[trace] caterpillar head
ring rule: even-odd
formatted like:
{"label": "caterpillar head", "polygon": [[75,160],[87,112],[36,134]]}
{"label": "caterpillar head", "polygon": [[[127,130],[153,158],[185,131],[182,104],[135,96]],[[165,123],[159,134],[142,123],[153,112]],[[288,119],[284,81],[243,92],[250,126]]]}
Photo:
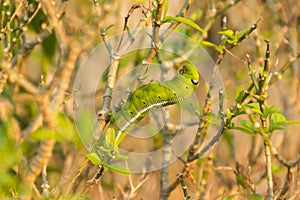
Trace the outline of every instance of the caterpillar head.
{"label": "caterpillar head", "polygon": [[179,71],[179,75],[180,74],[188,80],[189,85],[193,87],[195,90],[199,85],[199,74],[197,68],[194,66],[189,64],[185,64]]}

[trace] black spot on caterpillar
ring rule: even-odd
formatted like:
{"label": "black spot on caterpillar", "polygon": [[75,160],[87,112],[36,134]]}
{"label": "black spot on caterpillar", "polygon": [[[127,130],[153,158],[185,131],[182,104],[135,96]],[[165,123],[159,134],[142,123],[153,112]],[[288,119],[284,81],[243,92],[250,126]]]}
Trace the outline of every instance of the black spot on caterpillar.
{"label": "black spot on caterpillar", "polygon": [[170,105],[178,103],[183,100],[189,97],[192,93],[199,85],[199,74],[196,67],[192,65],[186,64],[179,70],[177,75],[173,79],[162,82],[155,81],[141,86],[134,91],[129,99],[126,103],[122,104],[120,110],[116,111],[111,117],[111,121],[116,130],[118,130],[116,135],[115,144],[118,145],[122,140],[130,129],[149,113],[149,111],[160,107],[164,107]]}

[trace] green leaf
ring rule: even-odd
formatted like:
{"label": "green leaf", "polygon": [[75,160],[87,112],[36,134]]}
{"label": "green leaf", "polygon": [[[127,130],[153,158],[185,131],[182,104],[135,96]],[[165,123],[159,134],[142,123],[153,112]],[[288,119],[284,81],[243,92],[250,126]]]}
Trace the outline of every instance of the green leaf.
{"label": "green leaf", "polygon": [[280,113],[280,109],[276,106],[270,105],[266,105],[263,113],[265,117],[272,114],[279,113]]}
{"label": "green leaf", "polygon": [[228,29],[228,30],[217,32],[220,34],[225,36],[230,39],[234,40],[235,36],[234,32],[232,30]]}
{"label": "green leaf", "polygon": [[1,97],[4,97],[8,99],[15,109],[16,107],[16,102],[15,104],[11,89],[8,84],[5,84],[3,90],[3,91],[1,95]]}
{"label": "green leaf", "polygon": [[58,113],[56,117],[57,123],[57,125],[55,129],[57,134],[57,137],[62,141],[73,141],[74,139],[74,135],[77,134],[74,123],[73,122],[69,117],[61,113]]}
{"label": "green leaf", "polygon": [[225,200],[241,199],[254,200],[264,200],[264,197],[262,195],[258,194],[231,194],[233,195],[229,195],[222,199]]}
{"label": "green leaf", "polygon": [[56,137],[56,133],[55,131],[45,127],[41,127],[39,128],[35,131],[30,134],[31,139],[38,141],[40,141],[50,139],[57,139]]}
{"label": "green leaf", "polygon": [[200,41],[199,44],[203,46],[210,47],[212,47],[216,49],[218,48],[218,45],[212,43],[207,41]]}
{"label": "green leaf", "polygon": [[157,9],[156,8],[152,10],[152,17],[154,20],[157,12]]}
{"label": "green leaf", "polygon": [[116,155],[115,159],[113,160],[127,160],[128,158],[128,156],[124,155]]}
{"label": "green leaf", "polygon": [[97,148],[103,153],[109,153],[113,150],[111,149],[109,149],[103,146],[98,146]]}
{"label": "green leaf", "polygon": [[128,169],[121,165],[117,164],[113,164],[105,166],[110,170],[114,172],[120,173],[120,174],[128,176],[129,174],[130,176],[130,171]]}
{"label": "green leaf", "polygon": [[22,152],[19,152],[19,146],[16,146],[15,142],[16,142],[14,137],[15,131],[13,127],[14,127],[14,119],[11,117],[4,122],[2,121],[0,124],[0,150],[1,154],[0,161],[0,167],[9,166],[14,167],[17,163],[21,157],[17,156]]}
{"label": "green leaf", "polygon": [[261,116],[263,116],[263,114],[260,109],[259,103],[255,102],[256,103],[250,103],[244,106],[247,108],[248,108],[252,111],[260,115]]}
{"label": "green leaf", "polygon": [[93,139],[92,137],[94,130],[94,125],[96,124],[95,119],[92,112],[91,111],[87,109],[88,110],[83,110],[79,115],[76,122],[77,131],[78,131],[81,141],[82,139],[83,144],[89,144],[91,143]]}
{"label": "green leaf", "polygon": [[274,113],[276,114],[271,115],[270,122],[271,126],[274,125],[281,124],[279,125],[284,124],[287,122],[287,121],[284,115],[279,113]]}
{"label": "green leaf", "polygon": [[107,66],[101,76],[101,81],[104,82],[102,83],[107,82],[108,78],[109,69],[111,68],[108,67]]}
{"label": "green leaf", "polygon": [[208,83],[205,83],[206,94],[211,91],[209,91],[210,89],[210,87]]}
{"label": "green leaf", "polygon": [[272,174],[276,174],[285,170],[285,167],[281,166],[277,164],[272,164],[271,168],[272,166]]}
{"label": "green leaf", "polygon": [[252,122],[245,120],[240,120],[240,124],[245,128],[253,132],[254,133],[258,132],[258,130],[254,125]]}
{"label": "green leaf", "polygon": [[249,27],[247,27],[241,30],[236,32],[236,36],[238,40],[240,40],[246,36],[252,31],[258,27],[256,26],[258,25],[254,24]]}
{"label": "green leaf", "polygon": [[228,30],[218,32],[220,33],[218,34],[224,35],[226,37],[222,42],[222,43],[224,46],[226,42],[230,44],[236,45],[239,40],[238,37],[238,31],[234,32],[232,30],[228,29]]}
{"label": "green leaf", "polygon": [[238,195],[236,194],[232,195],[229,195],[223,198],[223,200],[232,200]]}
{"label": "green leaf", "polygon": [[176,16],[178,17],[166,16],[161,22],[162,24],[168,22],[176,21],[177,22],[183,23],[189,26],[194,28],[199,31],[206,34],[206,31],[205,31],[199,26],[194,22],[192,20],[182,17]]}
{"label": "green leaf", "polygon": [[112,128],[108,128],[106,132],[105,133],[105,142],[104,144],[107,149],[109,149],[114,150],[115,136],[115,130]]}
{"label": "green leaf", "polygon": [[170,1],[166,0],[164,2],[164,13],[163,17],[166,17],[168,10],[169,6],[169,2]]}
{"label": "green leaf", "polygon": [[253,132],[253,130],[241,127],[232,127],[232,129],[240,130],[241,131],[247,134],[254,136],[256,136],[255,132]]}
{"label": "green leaf", "polygon": [[206,115],[207,121],[205,125],[206,126],[210,126],[212,124],[218,124],[219,120],[218,122],[218,117],[214,114],[216,113],[211,112],[207,112]]}
{"label": "green leaf", "polygon": [[194,21],[201,19],[203,15],[203,10],[199,9],[195,11],[190,15],[189,19],[190,18],[193,22]]}
{"label": "green leaf", "polygon": [[264,196],[263,196],[259,194],[247,194],[242,196],[245,196],[247,200],[264,200]]}
{"label": "green leaf", "polygon": [[232,118],[232,113],[229,108],[227,109],[226,110],[226,118],[229,120],[233,119]]}
{"label": "green leaf", "polygon": [[110,29],[115,26],[115,24],[111,24],[106,28],[105,29],[106,32]]}
{"label": "green leaf", "polygon": [[284,128],[284,126],[289,125],[296,124],[300,124],[300,122],[296,121],[294,121],[286,120],[285,116],[283,114],[277,113],[275,113],[271,115],[270,120],[269,132],[271,132],[275,130],[279,130]]}
{"label": "green leaf", "polygon": [[48,37],[43,40],[42,45],[43,49],[45,53],[44,55],[46,55],[49,59],[53,58],[56,48],[57,42],[56,36],[54,32],[51,32],[53,33],[48,36]]}
{"label": "green leaf", "polygon": [[86,153],[86,157],[95,165],[101,165],[102,162],[101,161],[97,154],[93,152],[94,153]]}
{"label": "green leaf", "polygon": [[225,46],[221,45],[218,45],[215,49],[221,54],[223,54],[224,50],[223,47]]}
{"label": "green leaf", "polygon": [[240,86],[236,89],[235,101],[238,103],[242,103],[241,102],[244,96],[245,92],[244,93],[244,88],[242,85]]}

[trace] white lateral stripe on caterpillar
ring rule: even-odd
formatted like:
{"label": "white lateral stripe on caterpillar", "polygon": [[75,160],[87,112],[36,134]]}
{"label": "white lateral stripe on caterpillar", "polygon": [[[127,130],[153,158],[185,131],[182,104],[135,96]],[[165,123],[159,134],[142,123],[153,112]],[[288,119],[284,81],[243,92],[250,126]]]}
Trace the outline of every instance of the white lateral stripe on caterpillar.
{"label": "white lateral stripe on caterpillar", "polygon": [[172,97],[174,98],[169,98],[168,102],[167,100],[163,101],[159,101],[155,103],[151,104],[147,106],[146,106],[133,117],[125,124],[121,127],[117,133],[115,140],[116,141],[118,141],[123,132],[126,130],[129,125],[133,123],[143,114],[155,108],[160,107],[164,107],[166,105],[172,104],[172,102],[177,101],[175,100],[181,101],[184,99],[180,97]]}

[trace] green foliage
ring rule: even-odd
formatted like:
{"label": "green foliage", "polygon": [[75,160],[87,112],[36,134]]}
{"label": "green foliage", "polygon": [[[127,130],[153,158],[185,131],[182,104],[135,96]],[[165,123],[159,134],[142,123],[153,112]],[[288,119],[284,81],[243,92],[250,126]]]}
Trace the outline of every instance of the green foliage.
{"label": "green foliage", "polygon": [[226,37],[225,38],[222,42],[224,46],[225,43],[231,44],[235,46],[236,45],[243,39],[252,31],[257,28],[257,25],[255,24],[251,26],[246,28],[239,31],[234,31],[229,29],[227,30],[221,31],[218,33]]}
{"label": "green foliage", "polygon": [[207,34],[207,32],[205,31],[198,25],[193,21],[190,19],[183,17],[177,16],[175,17],[171,16],[167,16],[163,18],[161,22],[162,24],[166,23],[175,22],[173,21],[183,23],[195,29],[204,34]]}
{"label": "green foliage", "polygon": [[197,20],[201,19],[203,15],[203,10],[199,9],[195,10],[189,17],[189,19],[195,22]]}
{"label": "green foliage", "polygon": [[258,131],[258,130],[257,126],[256,128],[254,124],[246,120],[241,120],[239,121],[242,126],[243,127],[232,127],[232,129],[240,130],[241,131],[247,134],[255,136]]}
{"label": "green foliage", "polygon": [[[265,108],[261,111],[259,103],[255,102],[256,103],[249,103],[243,106],[239,109],[235,111],[234,116],[236,116],[246,114],[246,112],[251,112],[256,114],[261,117],[266,119],[269,123],[268,127],[264,129],[265,134],[266,133],[271,133],[276,130],[284,129],[285,126],[290,125],[296,124],[300,124],[300,122],[291,120],[287,120],[278,107],[271,105],[265,105]],[[261,127],[259,124],[256,124],[248,120],[240,120],[239,123],[240,123],[242,127],[236,126],[232,123],[230,128],[233,129],[239,130],[247,134],[249,134],[255,136]],[[227,117],[228,119],[232,119],[232,114],[228,109],[227,111]]]}
{"label": "green foliage", "polygon": [[86,157],[95,165],[101,165],[102,163],[100,159],[96,153],[92,152],[90,153],[86,153]]}
{"label": "green foliage", "polygon": [[192,65],[188,64],[184,64],[177,74],[173,79],[162,82],[153,81],[147,84],[141,86],[134,91],[127,102],[121,105],[120,110],[116,111],[111,118],[111,122],[120,129],[116,135],[116,146],[125,138],[127,132],[148,114],[150,110],[171,105],[176,104],[188,98],[199,85],[199,75],[196,67]]}
{"label": "green foliage", "polygon": [[50,59],[52,59],[55,54],[57,46],[56,46],[57,44],[56,37],[54,33],[51,33],[53,34],[49,34],[51,35],[45,39],[42,43],[43,50],[45,51],[45,55]]}
{"label": "green foliage", "polygon": [[87,144],[91,143],[92,139],[92,134],[94,131],[94,127],[95,121],[93,113],[92,114],[89,110],[85,110],[80,113],[76,122],[76,127],[80,138],[83,143],[83,144]]}
{"label": "green foliage", "polygon": [[271,167],[272,167],[272,174],[277,174],[284,171],[285,169],[285,167],[281,165],[279,165],[275,163],[273,163]]}
{"label": "green foliage", "polygon": [[169,2],[170,1],[166,0],[164,2],[164,11],[163,18],[165,18],[168,12],[169,6]]}
{"label": "green foliage", "polygon": [[0,150],[1,154],[0,159],[0,177],[1,175],[0,183],[0,198],[6,197],[10,195],[9,191],[13,189],[13,188],[17,191],[21,190],[20,189],[20,184],[21,184],[16,175],[17,172],[13,168],[20,162],[21,158],[20,151],[19,153],[19,148],[16,144],[13,136],[14,130],[11,128],[15,126],[14,125],[13,119],[9,119],[6,123],[0,123]]}
{"label": "green foliage", "polygon": [[272,131],[277,130],[284,129],[286,125],[300,124],[300,122],[296,121],[288,120],[286,118],[283,114],[279,113],[275,113],[270,116],[270,124],[269,128],[267,132],[274,132]]}
{"label": "green foliage", "polygon": [[45,127],[41,127],[35,131],[32,134],[31,132],[31,137],[33,140],[40,141],[51,139],[59,139],[56,136],[56,131]]}
{"label": "green foliage", "polygon": [[208,41],[200,41],[199,44],[206,47],[212,47],[220,53],[218,54],[224,54],[224,47],[226,47],[226,45],[230,45],[230,48],[237,45],[238,44],[244,39],[254,30],[258,27],[256,26],[258,25],[254,24],[251,26],[246,28],[239,31],[235,31],[235,33],[233,30],[229,29],[222,31],[217,32],[224,37],[221,38],[223,38],[221,44],[218,45]]}
{"label": "green foliage", "polygon": [[240,85],[236,90],[235,102],[238,104],[241,104],[244,99],[245,91],[244,87],[242,86],[244,85]]}
{"label": "green foliage", "polygon": [[116,164],[110,164],[112,165],[108,165],[104,166],[107,167],[109,171],[110,169],[111,171],[119,173],[126,176],[130,175],[130,171],[126,168],[124,166]]}
{"label": "green foliage", "polygon": [[103,137],[98,141],[94,144],[93,145],[93,152],[87,153],[86,155],[89,160],[95,165],[99,165],[103,166],[105,170],[110,170],[110,171],[119,173],[123,175],[129,175],[130,171],[125,167],[121,165],[116,163],[116,161],[125,160],[128,158],[124,155],[120,155],[118,149],[117,145],[115,145],[115,130],[111,128],[108,128]]}
{"label": "green foliage", "polygon": [[247,200],[264,200],[264,196],[263,196],[259,194],[232,194],[234,195],[229,195],[222,199],[225,200],[233,200],[239,198]]}
{"label": "green foliage", "polygon": [[56,126],[55,130],[53,130],[43,126],[39,128],[35,131],[30,134],[31,139],[38,141],[41,141],[49,139],[54,139],[61,142],[71,142],[78,145],[78,138],[74,123],[69,117],[61,113],[58,113],[55,118],[56,120]]}

